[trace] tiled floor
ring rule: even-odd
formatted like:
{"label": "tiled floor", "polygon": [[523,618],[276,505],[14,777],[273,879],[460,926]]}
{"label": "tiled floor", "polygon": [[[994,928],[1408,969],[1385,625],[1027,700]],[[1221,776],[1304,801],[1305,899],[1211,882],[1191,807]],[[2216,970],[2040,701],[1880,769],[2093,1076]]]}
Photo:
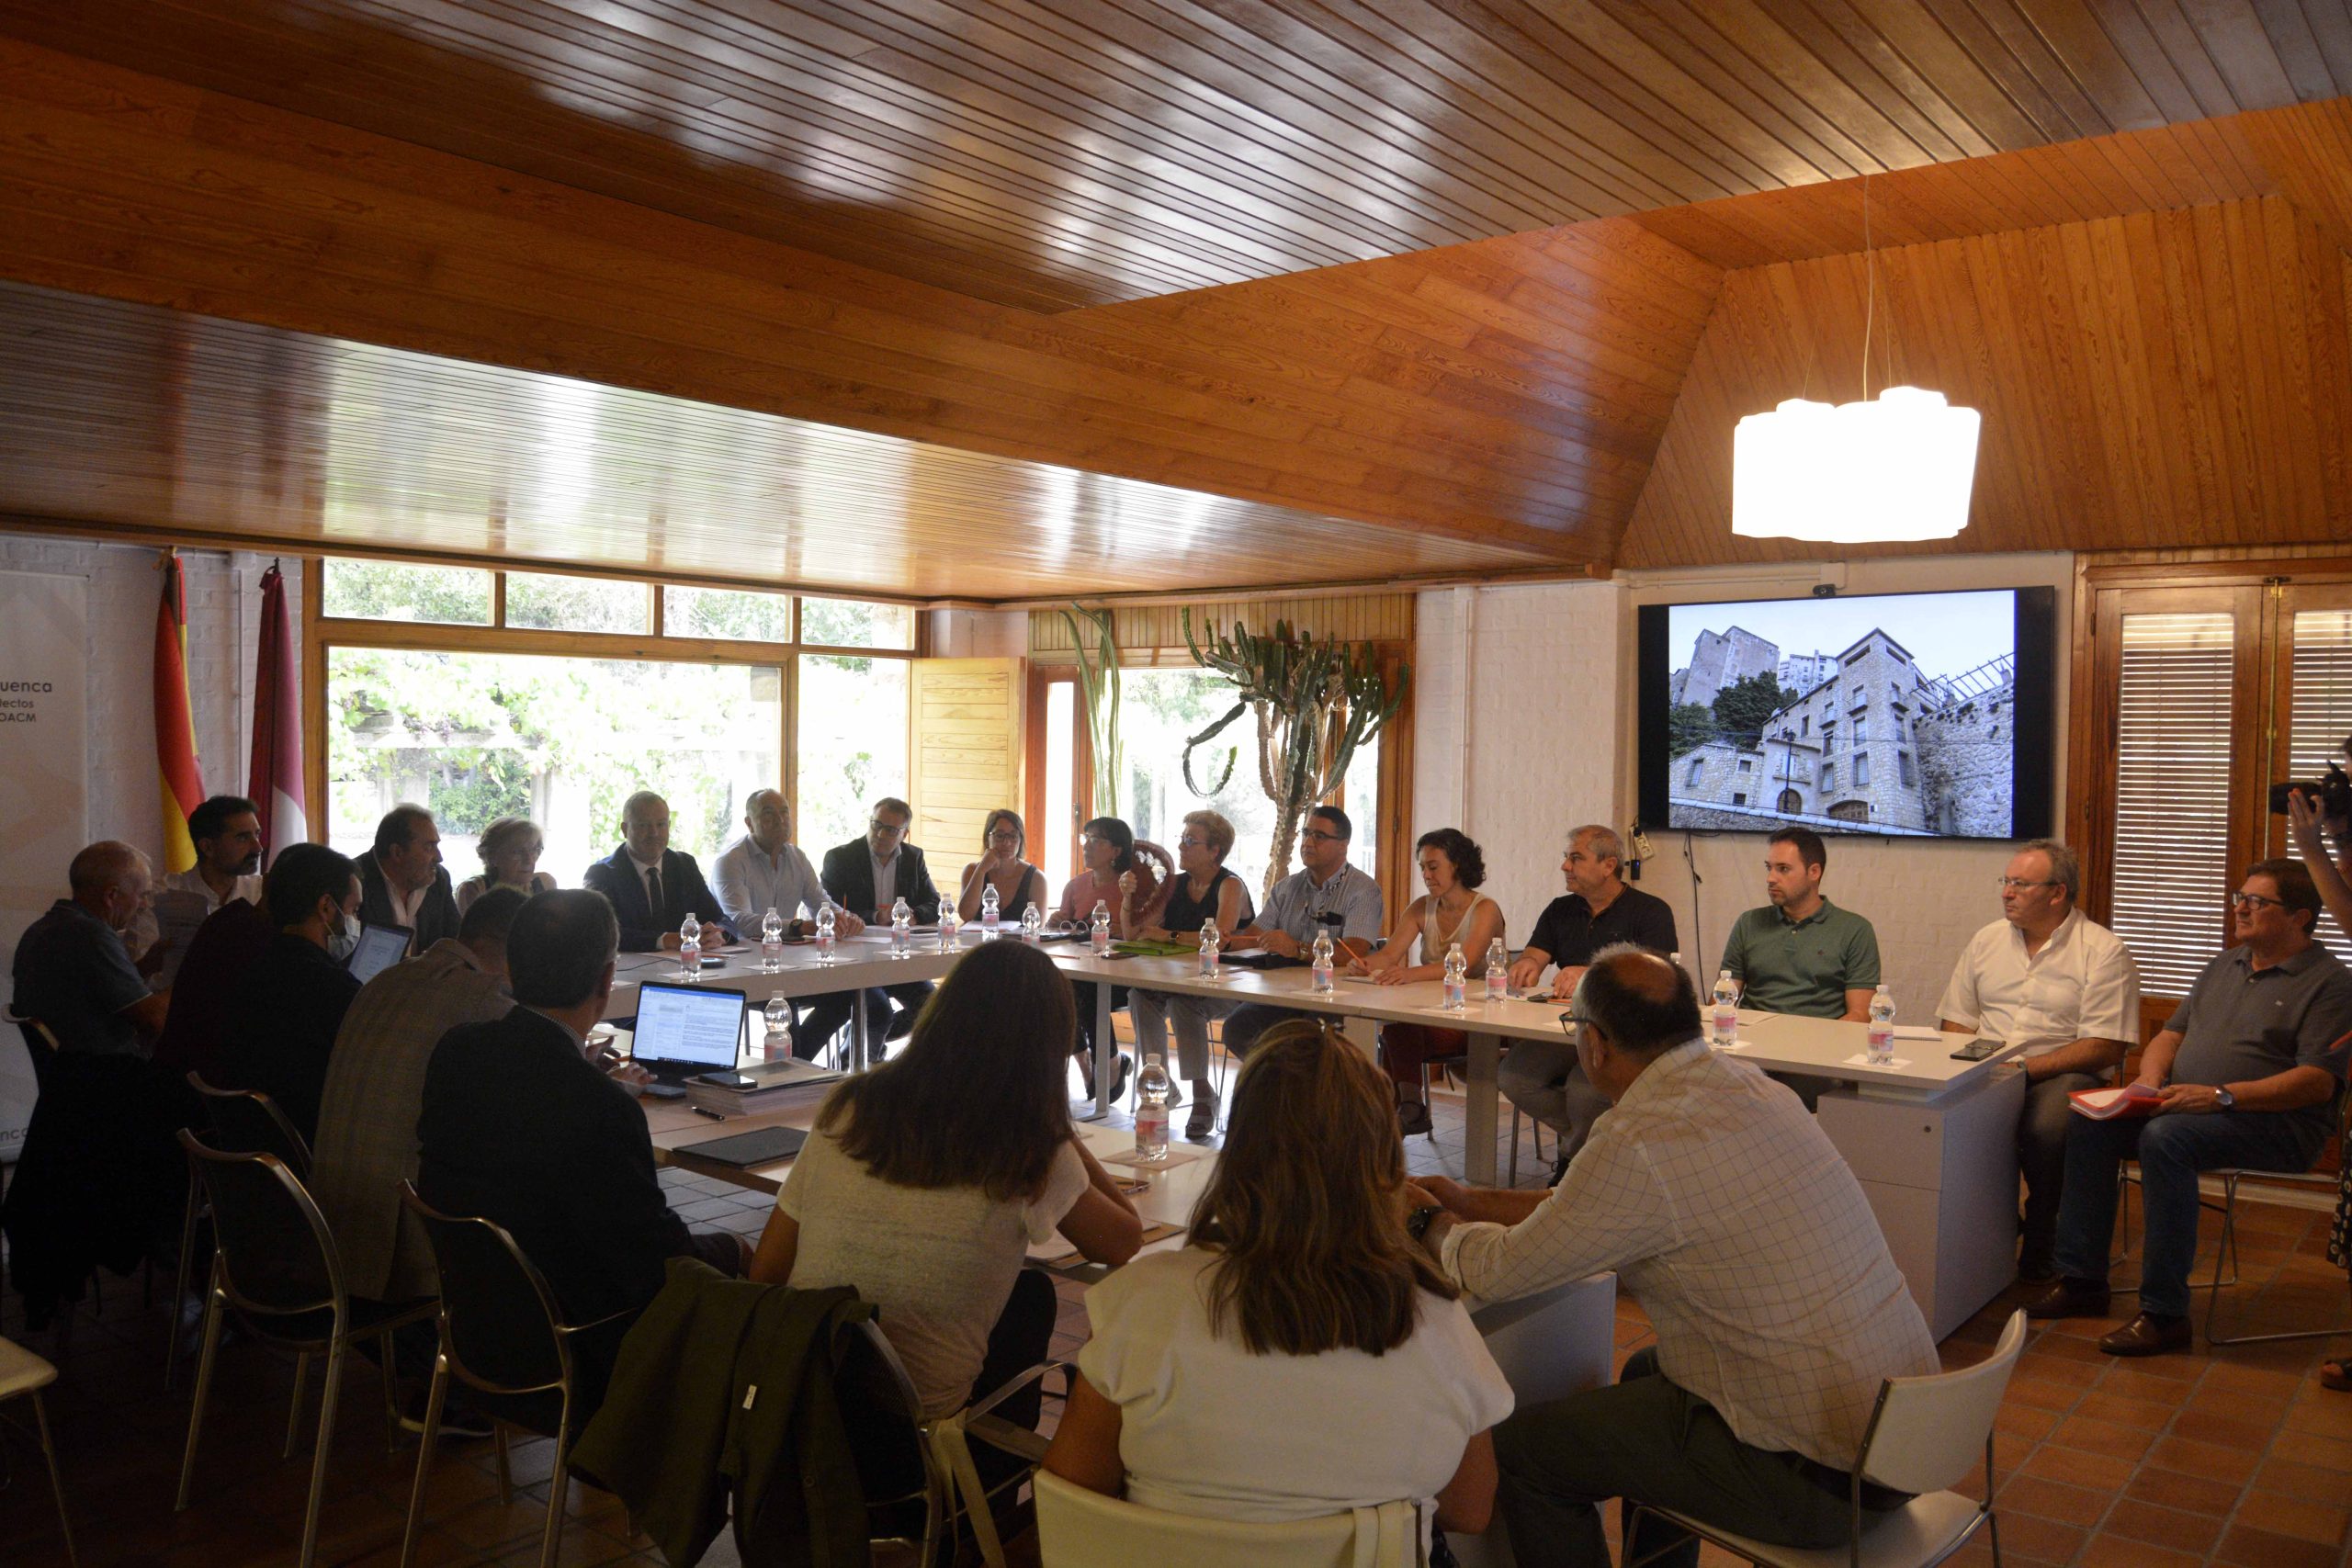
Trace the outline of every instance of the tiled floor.
{"label": "tiled floor", "polygon": [[[2068,1323],[2036,1329],[1998,1418],[1999,1513],[2005,1562],[2147,1567],[2210,1562],[2272,1568],[2343,1564],[2352,1526],[2352,1396],[2322,1390],[2312,1372],[2330,1346],[2317,1341],[2116,1362],[2093,1347],[2103,1324]],[[79,1321],[69,1350],[48,1331],[27,1341],[63,1368],[49,1397],[84,1564],[187,1567],[293,1562],[307,1484],[307,1454],[280,1461],[291,1367],[249,1344],[223,1349],[191,1510],[171,1511],[188,1407],[187,1377],[167,1396],[158,1383],[167,1307],[141,1305],[139,1281],[110,1281],[102,1315]],[[421,1563],[533,1563],[545,1501],[548,1444],[516,1444],[514,1501],[499,1502],[489,1444],[444,1445],[429,1486]],[[346,1379],[323,1516],[322,1563],[393,1563],[415,1460],[408,1440],[388,1454],[372,1369]],[[2286,1325],[2346,1321],[2346,1281],[2324,1263],[2324,1213],[2257,1205],[2243,1219],[2245,1285],[2225,1301]],[[39,1450],[27,1434],[0,1426],[0,1565],[40,1568],[64,1562]],[[568,1565],[661,1562],[606,1497],[575,1485],[560,1561]],[[767,1202],[720,1185],[669,1173],[675,1205],[695,1224],[757,1235]],[[1415,1170],[1462,1174],[1460,1103],[1440,1100],[1437,1137],[1408,1140]],[[2004,1297],[1944,1345],[1947,1366],[1984,1355],[2015,1301]],[[1065,1286],[1057,1354],[1074,1354],[1085,1327],[1077,1291]],[[1649,1337],[1638,1307],[1620,1306],[1617,1339],[1622,1355]],[[1521,1179],[1532,1186],[1549,1170],[1523,1147]],[[0,1313],[0,1331],[23,1337],[14,1297]],[[735,1554],[723,1538],[705,1562],[732,1568]],[[1982,1542],[1956,1562],[1990,1562]],[[0,1416],[29,1416],[21,1403],[0,1407]]]}

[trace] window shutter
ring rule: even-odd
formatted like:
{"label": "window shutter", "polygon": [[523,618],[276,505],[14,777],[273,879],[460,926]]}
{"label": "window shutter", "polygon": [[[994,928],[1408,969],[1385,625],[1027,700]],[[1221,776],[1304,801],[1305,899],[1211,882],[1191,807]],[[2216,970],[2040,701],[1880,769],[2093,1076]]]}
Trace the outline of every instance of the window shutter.
{"label": "window shutter", "polygon": [[2110,925],[2138,963],[2143,992],[2154,997],[2183,997],[2199,972],[2225,942],[2224,899],[2230,888],[2229,840],[2234,619],[2228,611],[2120,615],[2115,821]]}
{"label": "window shutter", "polygon": [[[2301,610],[2293,615],[2291,660],[2291,697],[2288,725],[2289,778],[2313,782],[2322,776],[2330,761],[2350,766],[2343,749],[2347,736],[2352,736],[2352,610]],[[2339,958],[2352,963],[2352,942],[2332,918],[2323,915],[2318,927],[2319,938]]]}

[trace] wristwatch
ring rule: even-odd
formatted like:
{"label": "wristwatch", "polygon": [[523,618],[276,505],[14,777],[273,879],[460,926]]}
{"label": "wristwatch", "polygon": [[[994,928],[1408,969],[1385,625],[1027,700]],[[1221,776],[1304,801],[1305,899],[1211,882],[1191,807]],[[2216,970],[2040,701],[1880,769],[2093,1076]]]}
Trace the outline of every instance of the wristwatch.
{"label": "wristwatch", "polygon": [[1408,1217],[1407,1225],[1408,1235],[1416,1242],[1421,1241],[1426,1232],[1435,1217],[1444,1212],[1441,1205],[1425,1205],[1413,1211]]}
{"label": "wristwatch", "polygon": [[2234,1110],[2235,1097],[2226,1086],[2217,1087],[2215,1104],[2216,1109],[2225,1111]]}

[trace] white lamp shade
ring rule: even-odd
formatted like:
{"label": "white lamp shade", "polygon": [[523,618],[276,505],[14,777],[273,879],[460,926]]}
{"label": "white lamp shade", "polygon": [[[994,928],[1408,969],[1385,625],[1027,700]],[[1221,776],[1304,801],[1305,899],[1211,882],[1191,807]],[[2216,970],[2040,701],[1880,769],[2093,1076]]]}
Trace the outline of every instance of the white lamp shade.
{"label": "white lamp shade", "polygon": [[1874,400],[1834,406],[1800,399],[1782,401],[1774,411],[1743,417],[1734,431],[1733,528],[1736,535],[1848,544],[1927,540],[1954,536],[1966,525],[1981,421],[1977,410],[1950,407],[1942,394],[1911,387],[1891,387]]}

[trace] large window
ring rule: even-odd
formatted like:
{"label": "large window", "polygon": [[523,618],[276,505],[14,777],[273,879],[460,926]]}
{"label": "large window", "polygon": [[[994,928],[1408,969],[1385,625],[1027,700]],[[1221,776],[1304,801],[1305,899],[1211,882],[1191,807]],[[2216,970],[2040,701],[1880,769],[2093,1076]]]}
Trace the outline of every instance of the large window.
{"label": "large window", "polygon": [[541,867],[568,886],[618,841],[620,802],[639,787],[662,791],[673,807],[673,845],[707,861],[740,835],[744,796],[759,787],[781,787],[797,795],[794,837],[813,854],[863,833],[873,797],[908,795],[909,671],[918,638],[914,612],[902,606],[621,580],[334,559],[321,563],[317,638],[325,657],[314,782],[323,784],[330,841],[350,853],[368,848],[379,816],[394,801],[416,801],[435,811],[453,877],[476,874],[478,833],[499,816],[529,815],[547,834]]}

